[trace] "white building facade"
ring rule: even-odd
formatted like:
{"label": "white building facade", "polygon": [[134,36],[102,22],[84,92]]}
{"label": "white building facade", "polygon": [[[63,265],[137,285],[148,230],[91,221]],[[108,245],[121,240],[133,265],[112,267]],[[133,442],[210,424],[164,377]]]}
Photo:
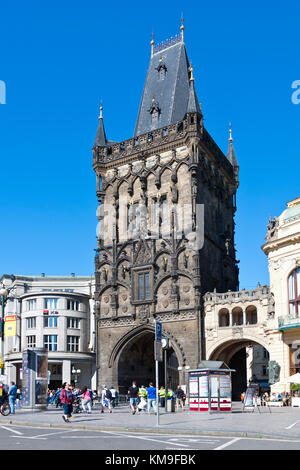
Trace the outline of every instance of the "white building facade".
{"label": "white building facade", "polygon": [[289,389],[289,377],[297,372],[300,372],[300,197],[299,197],[287,203],[287,207],[279,217],[269,221],[267,237],[267,241],[262,248],[264,252],[268,257],[270,280],[270,290],[274,298],[276,330],[273,335],[274,340],[274,344],[272,348],[272,359],[278,364],[279,380],[271,389],[277,392],[285,389]]}
{"label": "white building facade", "polygon": [[63,382],[74,383],[80,386],[86,385],[96,389],[95,340],[94,303],[93,299],[94,285],[94,278],[72,275],[68,277],[52,276],[22,276],[4,275],[1,280],[3,285],[11,289],[5,305],[5,317],[16,315],[16,336],[4,336],[4,373],[7,377],[8,382],[13,381],[21,385],[22,369],[22,352],[29,348],[46,348],[48,352],[49,388],[58,388]]}

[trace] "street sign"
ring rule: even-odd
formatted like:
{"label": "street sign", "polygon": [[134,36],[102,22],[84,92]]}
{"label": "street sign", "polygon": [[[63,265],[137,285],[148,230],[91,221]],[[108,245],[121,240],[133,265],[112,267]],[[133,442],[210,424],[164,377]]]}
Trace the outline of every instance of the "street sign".
{"label": "street sign", "polygon": [[156,341],[154,343],[154,357],[155,361],[163,362],[163,351],[161,343],[162,342]]}
{"label": "street sign", "polygon": [[162,338],[162,323],[158,321],[155,321],[155,341],[160,342],[161,342]]}

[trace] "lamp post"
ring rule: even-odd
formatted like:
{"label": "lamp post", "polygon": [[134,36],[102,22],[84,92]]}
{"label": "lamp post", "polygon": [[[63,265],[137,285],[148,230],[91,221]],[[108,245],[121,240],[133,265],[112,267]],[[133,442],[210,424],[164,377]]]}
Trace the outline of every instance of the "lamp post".
{"label": "lamp post", "polygon": [[189,400],[190,402],[189,397],[189,376],[188,372],[190,368],[190,366],[188,365],[185,366],[185,370],[187,373],[187,381],[185,382],[186,388],[186,398],[188,402],[188,407],[189,405]]}
{"label": "lamp post", "polygon": [[164,351],[164,373],[165,391],[165,413],[167,413],[167,392],[168,388],[167,375],[167,351],[169,347],[169,342],[168,338],[162,338],[162,347]]}
{"label": "lamp post", "polygon": [[4,311],[7,298],[9,292],[10,291],[3,286],[0,288],[1,306],[1,326],[0,330],[1,334],[1,354],[0,361],[1,361],[0,365],[1,375],[4,375],[4,327],[5,315],[5,311]]}
{"label": "lamp post", "polygon": [[81,370],[80,369],[76,369],[74,365],[73,364],[72,369],[71,371],[74,376],[75,374],[74,384],[75,382],[75,387],[77,386],[78,378],[78,377],[81,372]]}

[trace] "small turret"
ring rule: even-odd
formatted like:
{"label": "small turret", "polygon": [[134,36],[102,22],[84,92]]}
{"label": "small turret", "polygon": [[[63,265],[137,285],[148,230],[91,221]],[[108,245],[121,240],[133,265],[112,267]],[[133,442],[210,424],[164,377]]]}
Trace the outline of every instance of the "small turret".
{"label": "small turret", "polygon": [[102,103],[101,102],[100,109],[99,122],[95,140],[94,145],[94,147],[104,147],[107,145],[107,141],[104,127],[102,111],[103,111]]}

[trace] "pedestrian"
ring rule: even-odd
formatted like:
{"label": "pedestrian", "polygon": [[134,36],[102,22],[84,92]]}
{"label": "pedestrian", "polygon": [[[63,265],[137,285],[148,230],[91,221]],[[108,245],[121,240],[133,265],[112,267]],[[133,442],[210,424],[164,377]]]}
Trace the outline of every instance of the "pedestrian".
{"label": "pedestrian", "polygon": [[180,385],[178,385],[176,391],[175,390],[176,404],[176,411],[178,411],[179,407],[179,405],[182,409],[183,412],[184,410],[184,404],[183,400],[184,392]]}
{"label": "pedestrian", "polygon": [[72,407],[74,396],[72,390],[71,385],[65,382],[63,385],[60,395],[60,401],[63,407],[63,409],[64,413],[62,417],[65,422],[70,422],[69,418],[71,418],[73,409],[73,405]]}
{"label": "pedestrian", "polygon": [[11,409],[11,414],[15,414],[15,407],[17,395],[17,390],[18,390],[16,385],[15,382],[11,382],[11,385],[8,392],[10,409]]}
{"label": "pedestrian", "polygon": [[153,406],[154,410],[156,416],[157,413],[156,398],[156,388],[154,387],[152,382],[150,382],[149,386],[147,389],[147,399],[148,397],[147,405],[147,409],[149,416],[151,413],[151,409]]}
{"label": "pedestrian", "polygon": [[102,406],[101,413],[105,413],[104,412],[105,407],[108,407],[110,413],[112,413],[111,400],[112,396],[111,392],[107,387],[106,385],[103,385],[103,388],[101,394],[101,404]]}
{"label": "pedestrian", "polygon": [[139,388],[138,392],[138,396],[141,400],[142,396],[145,400],[147,397],[147,390],[145,386],[143,385]]}
{"label": "pedestrian", "polygon": [[21,407],[21,398],[22,400],[21,389],[19,388],[17,389],[16,400],[16,409],[20,409]]}
{"label": "pedestrian", "polygon": [[[86,412],[90,414],[92,412],[91,407],[91,403],[92,401],[90,392],[87,386],[84,386],[82,392],[79,396],[81,397],[81,404],[84,412]],[[86,407],[87,405],[87,409],[86,411]]]}
{"label": "pedestrian", "polygon": [[55,395],[56,407],[57,409],[60,406],[62,406],[60,398],[60,393],[61,395],[62,388],[58,388],[58,390],[57,390]]}
{"label": "pedestrian", "polygon": [[137,409],[138,402],[139,390],[137,386],[135,381],[133,381],[131,387],[129,387],[128,392],[128,396],[130,400],[130,406],[132,410],[132,414],[134,415],[136,413]]}
{"label": "pedestrian", "polygon": [[110,390],[112,396],[111,401],[112,408],[115,408],[116,404],[116,389],[112,386],[111,385]]}
{"label": "pedestrian", "polygon": [[139,389],[138,394],[139,400],[138,407],[137,405],[138,412],[145,411],[146,411],[147,407],[147,390],[145,386],[143,384]]}
{"label": "pedestrian", "polygon": [[165,398],[166,392],[164,387],[162,385],[161,388],[160,387],[158,394],[159,392],[159,402],[161,407],[165,407]]}

